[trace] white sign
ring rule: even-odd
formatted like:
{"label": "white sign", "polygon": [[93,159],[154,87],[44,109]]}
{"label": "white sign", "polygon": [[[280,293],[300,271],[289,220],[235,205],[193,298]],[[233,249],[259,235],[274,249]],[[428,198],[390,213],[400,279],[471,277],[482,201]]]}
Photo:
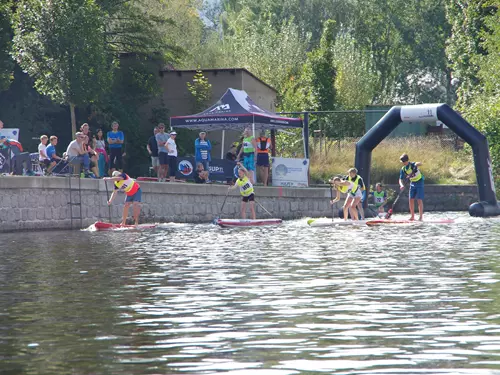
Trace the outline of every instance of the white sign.
{"label": "white sign", "polygon": [[308,187],[308,179],[309,159],[297,159],[274,157],[272,160],[272,186],[298,187]]}
{"label": "white sign", "polygon": [[432,122],[437,120],[437,108],[441,104],[424,104],[420,105],[416,105],[402,106],[400,112],[401,120],[404,122]]}
{"label": "white sign", "polygon": [[2,128],[4,129],[0,129],[0,139],[5,138],[11,139],[14,140],[19,141],[19,129],[17,128]]}

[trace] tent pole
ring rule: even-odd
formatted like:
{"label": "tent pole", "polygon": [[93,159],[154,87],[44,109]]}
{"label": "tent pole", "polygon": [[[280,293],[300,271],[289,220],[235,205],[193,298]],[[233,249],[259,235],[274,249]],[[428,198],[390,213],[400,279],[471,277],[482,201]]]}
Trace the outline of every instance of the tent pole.
{"label": "tent pole", "polygon": [[[256,168],[255,164],[256,162],[255,158],[253,158],[254,169],[253,174],[254,178],[254,182],[257,183],[257,179]],[[252,126],[252,131],[253,137],[255,140],[255,119],[253,115],[252,117],[252,121],[253,119]]]}
{"label": "tent pole", "polygon": [[222,130],[222,134],[221,155],[221,159],[224,159],[224,151],[225,135],[225,130]]}
{"label": "tent pole", "polygon": [[304,147],[304,155],[307,160],[309,157],[309,112],[305,112],[304,115],[303,126],[302,130]]}

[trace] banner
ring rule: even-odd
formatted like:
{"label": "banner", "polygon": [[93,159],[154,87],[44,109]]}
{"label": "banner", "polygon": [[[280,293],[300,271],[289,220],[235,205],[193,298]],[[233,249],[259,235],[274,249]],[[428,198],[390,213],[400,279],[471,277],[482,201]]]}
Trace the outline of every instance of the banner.
{"label": "banner", "polygon": [[11,163],[11,159],[9,154],[10,152],[10,148],[1,148],[0,151],[0,174],[7,173],[7,174],[11,172],[11,166],[10,168]]}
{"label": "banner", "polygon": [[[216,159],[212,158],[209,165],[209,179],[213,181],[217,181],[224,182],[229,181],[233,179],[233,171],[236,165],[234,161],[223,159]],[[195,173],[196,169],[196,165],[194,157],[177,157],[177,164],[176,179],[183,179],[194,180]]]}
{"label": "banner", "polygon": [[2,128],[4,129],[0,129],[0,139],[5,138],[12,139],[18,141],[19,141],[19,129],[17,128]]}
{"label": "banner", "polygon": [[300,187],[308,187],[308,177],[309,159],[294,159],[290,158],[272,157],[272,185],[275,186]]}

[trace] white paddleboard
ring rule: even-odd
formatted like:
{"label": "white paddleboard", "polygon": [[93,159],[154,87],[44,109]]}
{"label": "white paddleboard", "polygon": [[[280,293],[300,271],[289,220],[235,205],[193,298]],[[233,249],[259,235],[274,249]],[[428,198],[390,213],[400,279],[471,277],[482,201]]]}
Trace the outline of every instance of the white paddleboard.
{"label": "white paddleboard", "polygon": [[312,227],[321,227],[342,226],[362,226],[366,225],[367,220],[353,220],[333,219],[335,220],[328,219],[322,218],[324,219],[311,219],[307,220],[307,224]]}

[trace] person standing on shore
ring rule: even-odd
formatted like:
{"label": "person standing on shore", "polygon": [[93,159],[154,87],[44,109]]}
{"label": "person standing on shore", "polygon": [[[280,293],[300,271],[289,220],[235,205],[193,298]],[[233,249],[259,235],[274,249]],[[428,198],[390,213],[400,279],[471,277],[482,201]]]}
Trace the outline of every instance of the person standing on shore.
{"label": "person standing on shore", "polygon": [[209,166],[211,159],[211,150],[212,148],[211,143],[206,137],[206,132],[203,131],[199,133],[199,137],[195,141],[195,160],[196,164],[202,163],[205,171],[209,174]]}
{"label": "person standing on shore", "polygon": [[242,146],[238,154],[237,160],[242,161],[242,164],[247,171],[253,174],[255,181],[255,164],[257,157],[257,146],[255,138],[252,135],[251,128],[245,128],[243,136]]}
{"label": "person standing on shore", "polygon": [[168,166],[169,172],[170,182],[174,182],[177,169],[177,158],[178,154],[176,142],[175,141],[177,133],[175,131],[171,131],[173,132],[170,132],[170,138],[167,140],[166,145],[168,152]]}
{"label": "person standing on shore", "polygon": [[168,151],[166,147],[166,144],[169,138],[169,135],[165,133],[165,126],[162,122],[158,126],[158,133],[154,136],[157,142],[158,150],[159,165],[158,172],[158,182],[164,182],[166,178],[168,170]]}
{"label": "person standing on shore", "polygon": [[158,144],[156,138],[156,134],[158,134],[158,127],[154,127],[154,135],[149,138],[148,141],[146,148],[151,158],[152,166],[153,169],[155,173],[156,177],[158,177],[159,163],[158,148]]}
{"label": "person standing on shore", "polygon": [[423,221],[423,214],[424,210],[423,206],[424,192],[424,177],[418,168],[423,163],[419,162],[409,162],[409,157],[406,153],[401,155],[400,160],[403,165],[400,172],[399,182],[400,190],[404,189],[408,178],[410,182],[409,199],[409,207],[411,216],[409,220],[415,220],[415,211],[414,204],[416,198],[419,214],[419,221]]}
{"label": "person standing on shore", "polygon": [[269,153],[271,146],[271,139],[265,136],[265,132],[266,131],[262,130],[259,137],[256,142],[257,148],[257,162],[256,160],[257,170],[258,174],[264,186],[268,186],[269,172],[270,167],[269,158]]}
{"label": "person standing on shore", "polygon": [[124,142],[124,133],[118,130],[119,126],[118,122],[114,121],[111,126],[112,130],[107,133],[107,140],[109,147],[109,155],[110,163],[109,161],[110,175],[117,169],[121,171],[123,170],[123,155],[122,150]]}
{"label": "person standing on shore", "polygon": [[133,217],[135,225],[139,225],[139,218],[141,207],[140,205],[142,196],[142,191],[139,184],[133,179],[125,173],[114,171],[111,177],[105,177],[104,180],[114,181],[114,190],[108,201],[108,205],[111,205],[117,194],[121,190],[125,192],[126,196],[125,203],[123,209],[121,225],[126,225],[126,221],[128,216],[129,208],[133,203]]}

